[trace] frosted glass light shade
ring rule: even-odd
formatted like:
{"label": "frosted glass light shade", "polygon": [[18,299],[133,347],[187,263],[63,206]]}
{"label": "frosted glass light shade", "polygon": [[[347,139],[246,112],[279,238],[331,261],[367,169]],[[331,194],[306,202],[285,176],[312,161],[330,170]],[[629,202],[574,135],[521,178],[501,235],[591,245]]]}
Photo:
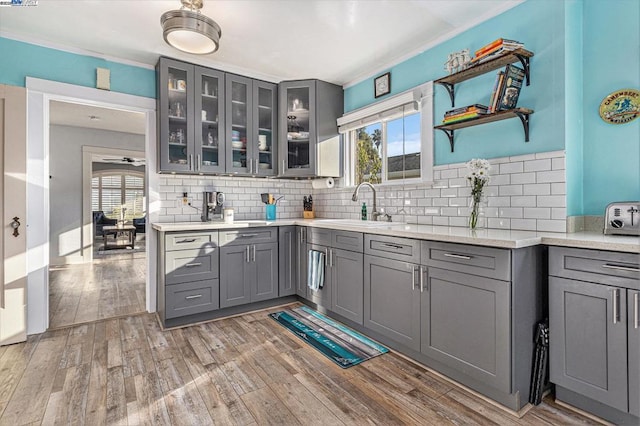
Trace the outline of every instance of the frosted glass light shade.
{"label": "frosted glass light shade", "polygon": [[164,39],[170,45],[184,52],[203,55],[212,53],[218,50],[221,33],[220,27],[210,18],[199,13],[188,10],[173,10],[163,14],[161,18]]}

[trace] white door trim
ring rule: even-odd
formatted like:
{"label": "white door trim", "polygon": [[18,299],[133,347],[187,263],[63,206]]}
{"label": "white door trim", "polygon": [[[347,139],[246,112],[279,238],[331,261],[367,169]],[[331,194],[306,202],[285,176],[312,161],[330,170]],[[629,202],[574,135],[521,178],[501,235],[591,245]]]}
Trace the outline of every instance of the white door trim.
{"label": "white door trim", "polygon": [[[29,77],[26,77],[26,87],[28,91],[27,110],[28,139],[27,144],[27,261],[28,273],[27,296],[27,308],[28,334],[41,333],[47,329],[49,324],[48,287],[49,243],[49,105],[51,100],[72,102],[144,113],[146,118],[145,146],[146,156],[145,178],[147,185],[147,212],[148,224],[158,221],[159,209],[158,180],[156,154],[156,103],[155,99],[96,89]],[[156,233],[152,231],[151,226],[147,226],[146,241],[147,263],[146,286],[146,307],[149,312],[156,312],[156,249]],[[92,225],[87,230],[86,221],[83,214],[83,234],[87,231],[91,233]]]}

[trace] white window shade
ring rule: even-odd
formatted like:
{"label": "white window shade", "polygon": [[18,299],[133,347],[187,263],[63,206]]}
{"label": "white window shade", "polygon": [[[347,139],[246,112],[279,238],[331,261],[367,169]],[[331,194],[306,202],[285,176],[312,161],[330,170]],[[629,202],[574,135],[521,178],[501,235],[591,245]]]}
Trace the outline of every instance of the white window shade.
{"label": "white window shade", "polygon": [[426,97],[432,95],[432,84],[429,82],[390,98],[359,109],[346,114],[339,118],[337,121],[340,133],[345,133],[384,120],[388,120],[420,110],[421,100]]}

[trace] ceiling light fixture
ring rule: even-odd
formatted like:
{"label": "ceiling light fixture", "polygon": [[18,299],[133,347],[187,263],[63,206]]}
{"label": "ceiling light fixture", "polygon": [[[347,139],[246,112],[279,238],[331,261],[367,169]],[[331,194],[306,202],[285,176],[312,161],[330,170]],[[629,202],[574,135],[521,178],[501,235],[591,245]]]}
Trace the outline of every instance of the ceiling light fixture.
{"label": "ceiling light fixture", "polygon": [[221,33],[221,28],[215,21],[199,12],[203,5],[203,0],[180,0],[182,5],[182,9],[169,11],[164,13],[161,18],[164,39],[169,45],[187,53],[204,55],[212,53],[218,50]]}

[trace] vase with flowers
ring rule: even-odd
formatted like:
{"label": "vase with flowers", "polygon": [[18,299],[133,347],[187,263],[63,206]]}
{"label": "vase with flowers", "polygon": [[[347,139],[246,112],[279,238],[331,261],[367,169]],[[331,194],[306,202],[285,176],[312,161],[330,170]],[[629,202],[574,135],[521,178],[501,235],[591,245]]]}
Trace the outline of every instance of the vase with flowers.
{"label": "vase with flowers", "polygon": [[489,183],[490,179],[489,173],[490,169],[490,165],[488,161],[484,159],[473,159],[465,164],[469,170],[466,177],[471,186],[471,198],[469,208],[469,228],[473,230],[484,226],[483,208],[486,203],[486,198],[483,193],[485,186]]}

